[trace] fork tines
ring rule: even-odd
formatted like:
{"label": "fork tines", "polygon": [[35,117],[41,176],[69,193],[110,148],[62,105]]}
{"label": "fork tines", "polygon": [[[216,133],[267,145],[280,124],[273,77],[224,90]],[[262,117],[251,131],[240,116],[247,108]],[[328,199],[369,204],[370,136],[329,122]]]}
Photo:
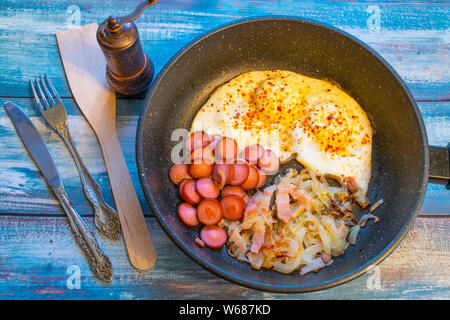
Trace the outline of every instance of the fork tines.
{"label": "fork tines", "polygon": [[[55,97],[58,103],[62,103],[61,99],[48,76],[46,74],[40,76],[40,82],[38,77],[35,80],[40,94],[40,98],[36,91],[31,79],[30,82],[34,97],[37,104],[41,110],[45,110],[40,101],[41,99],[46,109],[52,107],[56,106]],[[46,80],[53,94],[52,96],[46,85]],[[46,95],[49,99],[47,101]],[[41,89],[44,88],[44,91]],[[50,104],[47,102],[50,101]],[[44,78],[45,75],[45,80]],[[44,93],[45,90],[45,95]]]}

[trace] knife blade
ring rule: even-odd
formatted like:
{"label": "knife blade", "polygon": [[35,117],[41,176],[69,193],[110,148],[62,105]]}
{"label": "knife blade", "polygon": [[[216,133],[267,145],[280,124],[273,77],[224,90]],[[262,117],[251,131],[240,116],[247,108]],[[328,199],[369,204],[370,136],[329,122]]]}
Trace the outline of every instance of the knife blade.
{"label": "knife blade", "polygon": [[5,111],[6,111],[14,126],[26,149],[46,180],[49,186],[52,187],[62,186],[63,185],[54,162],[46,145],[41,136],[31,121],[18,106],[9,101],[4,104]]}
{"label": "knife blade", "polygon": [[77,242],[83,250],[87,257],[91,268],[95,272],[96,276],[105,281],[112,281],[113,271],[111,262],[107,256],[103,254],[94,236],[71,203],[63,184],[52,157],[46,145],[38,131],[31,121],[19,107],[9,101],[4,104],[4,108],[24,145],[33,160],[63,208],[69,220],[71,228]]}

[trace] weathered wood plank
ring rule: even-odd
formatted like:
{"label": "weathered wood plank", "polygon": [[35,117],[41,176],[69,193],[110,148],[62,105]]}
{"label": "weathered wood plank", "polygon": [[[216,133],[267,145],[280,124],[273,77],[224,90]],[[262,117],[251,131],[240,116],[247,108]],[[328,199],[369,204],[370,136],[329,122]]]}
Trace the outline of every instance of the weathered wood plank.
{"label": "weathered wood plank", "polygon": [[[0,213],[35,213],[62,214],[60,208],[49,192],[32,161],[24,149],[3,108],[0,108],[0,161]],[[84,214],[89,214],[93,211],[84,197],[76,168],[65,146],[56,133],[46,126],[33,104],[33,100],[28,98],[21,99],[10,99],[22,107],[42,133],[49,146],[67,189],[76,207]],[[105,192],[105,198],[108,203],[114,203],[102,155],[97,141],[92,131],[72,99],[63,99],[69,114],[69,125],[75,142],[86,164]],[[152,214],[141,189],[136,167],[135,150],[135,138],[138,116],[143,101],[138,99],[118,99],[118,117],[117,124],[119,137],[132,178],[142,206],[146,215]],[[430,144],[444,146],[450,141],[450,102],[419,103],[428,132]],[[427,214],[437,215],[450,214],[450,198],[445,187],[436,185],[429,185],[422,210]],[[1,105],[8,99],[0,99]]]}
{"label": "weathered wood plank", "polygon": [[[5,151],[0,154],[0,207],[3,212],[16,212],[20,213],[45,212],[52,214],[61,214],[62,212],[53,196],[49,192],[45,182],[40,176],[35,166],[23,146],[3,108],[0,108],[0,150]],[[34,105],[32,99],[13,99],[30,117],[47,142],[65,186],[76,208],[85,214],[93,212],[90,204],[86,201],[75,165],[66,147],[56,132],[47,126]],[[87,122],[72,99],[64,99],[64,104],[68,110],[69,118],[69,127],[75,143],[83,160],[93,176],[97,180],[104,192],[105,201],[114,206],[114,202],[101,150],[95,135],[92,129]],[[142,208],[147,215],[150,211],[141,189],[136,167],[135,148],[135,140],[138,112],[143,101],[123,99],[118,102],[117,128],[120,141]],[[0,99],[1,106],[8,99]]]}
{"label": "weathered wood plank", "polygon": [[[0,299],[86,298],[109,299],[194,299],[201,298],[258,299],[316,299],[329,298],[352,299],[450,299],[450,268],[449,218],[418,218],[414,227],[400,247],[380,265],[381,288],[370,287],[370,274],[333,289],[304,295],[285,295],[257,292],[224,281],[195,264],[170,241],[153,218],[147,218],[159,255],[156,267],[146,273],[130,268],[123,242],[113,243],[98,237],[102,247],[112,259],[116,272],[116,280],[109,287],[93,278],[86,263],[67,229],[67,222],[23,148],[2,108],[0,110]],[[448,37],[450,8],[448,1],[360,0],[311,1],[217,0],[161,1],[137,21],[145,51],[153,58],[157,72],[175,52],[193,38],[212,28],[239,18],[260,15],[295,15],[326,22],[359,37],[385,57],[405,80],[417,100],[443,102],[438,103],[421,102],[419,106],[423,115],[431,144],[446,146],[450,138],[449,72]],[[28,79],[43,72],[48,73],[64,96],[71,97],[60,61],[54,34],[75,24],[99,22],[112,13],[120,15],[129,12],[137,3],[133,0],[96,2],[83,0],[72,3],[57,1],[27,1],[9,0],[0,2],[0,39],[2,46],[0,53],[0,97],[30,97]],[[12,99],[23,107],[44,134],[77,208],[87,216],[92,210],[83,197],[74,165],[61,141],[38,118],[30,99]],[[67,100],[73,134],[85,160],[106,193],[107,202],[113,201],[100,151],[91,131],[71,99]],[[118,99],[119,137],[142,205],[147,215],[151,214],[140,188],[135,165],[135,127],[142,100]],[[443,187],[429,185],[422,209],[425,215],[446,215],[450,213],[450,197]],[[69,265],[78,266],[81,271],[81,288],[70,290],[67,285]],[[86,218],[92,228],[92,216]]]}
{"label": "weathered wood plank", "polygon": [[[448,33],[450,8],[447,3],[409,2],[388,2],[320,1],[273,1],[255,0],[251,1],[199,0],[192,1],[177,0],[173,1],[161,1],[146,12],[137,22],[139,27],[144,49],[150,55],[158,72],[172,55],[190,40],[211,29],[239,18],[262,15],[293,15],[322,21],[347,31],[369,44],[391,63],[406,82],[417,100],[450,100],[448,85],[450,79],[448,50],[449,44]],[[0,39],[2,46],[0,53],[0,65],[4,66],[0,76],[0,96],[31,96],[26,83],[33,76],[45,72],[55,79],[57,89],[65,96],[70,97],[71,93],[64,78],[55,39],[55,33],[75,25],[101,21],[111,14],[124,14],[136,5],[132,0],[117,2],[111,1],[95,2],[84,0],[76,4],[54,1],[41,2],[37,0],[24,2],[17,1],[0,1],[4,9],[0,13]]]}
{"label": "weathered wood plank", "polygon": [[[21,217],[3,216],[0,220],[0,299],[183,299],[272,299],[323,299],[327,298],[346,299],[450,299],[450,218],[418,218],[413,229],[398,248],[386,260],[381,263],[379,271],[380,278],[379,287],[374,279],[375,271],[340,286],[323,291],[305,294],[277,294],[260,292],[242,287],[221,279],[210,273],[192,261],[177,248],[164,233],[153,218],[147,219],[158,253],[158,260],[153,270],[142,272],[132,268],[129,263],[123,242],[114,243],[97,236],[99,243],[114,264],[115,276],[112,285],[106,285],[94,278],[68,230],[66,219],[58,217]],[[79,268],[81,277],[80,288],[68,289],[67,282],[71,273],[70,265]],[[92,218],[88,218],[88,224],[92,226]]]}
{"label": "weathered wood plank", "polygon": [[[116,271],[116,279],[112,286],[105,286],[94,279],[68,231],[66,221],[21,145],[1,107],[0,110],[0,213],[13,212],[20,216],[0,216],[0,298],[95,298],[104,299],[229,298],[233,299],[272,298],[300,299],[335,298],[358,299],[362,298],[449,299],[450,285],[449,222],[447,218],[419,218],[415,226],[403,243],[381,266],[381,288],[370,289],[368,274],[340,287],[306,295],[286,295],[268,294],[246,289],[222,280],[201,268],[180,252],[161,230],[153,218],[147,219],[159,253],[159,260],[156,268],[148,272],[140,272],[130,268],[123,243],[110,243],[100,237],[101,244],[112,258]],[[388,60],[404,79],[416,98],[423,101],[446,101],[450,99],[448,85],[450,79],[448,50],[449,6],[447,1],[385,1],[381,0],[345,1],[300,1],[176,0],[161,2],[137,21],[145,51],[149,53],[158,71],[175,52],[191,39],[214,27],[242,17],[272,14],[296,15],[319,20],[343,29],[365,41]],[[65,1],[23,1],[0,1],[0,39],[2,46],[0,53],[0,96],[31,97],[27,82],[30,77],[46,72],[53,78],[59,91],[67,98],[71,95],[63,74],[54,36],[55,32],[79,23],[99,22],[111,13],[124,14],[135,6],[135,1],[107,2],[79,1],[74,5]],[[87,215],[92,211],[82,195],[74,166],[61,142],[40,120],[28,99],[14,99],[22,104],[45,135],[69,190],[78,208]],[[73,134],[87,163],[106,192],[107,201],[112,202],[108,181],[100,151],[91,131],[71,100],[67,100]],[[140,189],[135,166],[134,135],[140,100],[120,100],[118,104],[118,118],[119,135],[144,211],[151,214]],[[449,103],[420,103],[431,144],[446,145],[449,140]],[[429,186],[423,208],[424,214],[449,214],[450,210],[449,192],[439,186]],[[81,288],[69,290],[66,283],[68,265],[80,266],[82,277]],[[59,217],[24,217],[20,214],[51,214]]]}

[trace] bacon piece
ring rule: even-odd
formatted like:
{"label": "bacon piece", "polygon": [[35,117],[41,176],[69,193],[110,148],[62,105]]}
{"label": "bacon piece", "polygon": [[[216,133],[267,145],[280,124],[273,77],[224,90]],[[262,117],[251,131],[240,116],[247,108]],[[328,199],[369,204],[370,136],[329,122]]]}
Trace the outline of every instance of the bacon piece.
{"label": "bacon piece", "polygon": [[[295,216],[296,212],[300,209],[305,210],[310,206],[311,202],[311,197],[302,190],[298,189],[298,187],[291,183],[282,183],[278,185],[278,190],[276,198],[277,211],[277,215],[279,219],[286,223],[288,223],[291,218]],[[289,195],[296,202],[301,206],[295,207],[298,209],[291,208],[289,201],[290,200]]]}
{"label": "bacon piece", "polygon": [[258,220],[254,225],[254,232],[252,238],[251,252],[255,253],[256,255],[260,250],[261,248],[264,243],[265,237],[265,225],[263,221],[264,220]]}
{"label": "bacon piece", "polygon": [[290,183],[288,183],[282,182],[284,183],[279,183],[277,188],[277,190],[278,188],[277,193],[282,193],[289,194],[289,193],[291,190]]}
{"label": "bacon piece", "polygon": [[266,187],[263,191],[259,206],[259,210],[265,221],[265,222],[269,224],[277,222],[276,221],[272,216],[271,212],[270,211],[270,205],[273,194],[277,188],[276,184],[270,186]]}
{"label": "bacon piece", "polygon": [[194,239],[194,240],[196,244],[202,248],[206,245],[205,244],[204,241],[197,237]]}
{"label": "bacon piece", "polygon": [[244,214],[244,218],[243,220],[244,222],[255,215],[258,211],[258,206],[261,199],[262,193],[260,192],[258,192],[253,195],[253,196],[249,198]]}
{"label": "bacon piece", "polygon": [[273,194],[277,188],[277,186],[276,185],[272,185],[267,187],[263,190],[263,194],[260,202],[260,206],[261,210],[265,211],[269,211],[269,208],[270,204]]}
{"label": "bacon piece", "polygon": [[304,205],[310,204],[311,202],[311,197],[302,190],[298,189],[299,188],[295,185],[291,183],[288,186],[288,192],[294,201]]}
{"label": "bacon piece", "polygon": [[348,177],[344,179],[344,180],[348,189],[351,193],[355,193],[356,192],[359,190],[359,187],[357,183],[353,177]]}
{"label": "bacon piece", "polygon": [[275,244],[275,242],[272,236],[272,232],[267,232],[266,234],[264,243],[262,249],[263,254],[266,256],[268,255],[270,250],[272,250]]}
{"label": "bacon piece", "polygon": [[280,183],[278,186],[278,190],[276,194],[275,204],[276,204],[278,218],[284,222],[284,223],[288,223],[289,221],[292,217],[292,213],[289,202],[290,201],[289,194],[289,186],[288,184]]}

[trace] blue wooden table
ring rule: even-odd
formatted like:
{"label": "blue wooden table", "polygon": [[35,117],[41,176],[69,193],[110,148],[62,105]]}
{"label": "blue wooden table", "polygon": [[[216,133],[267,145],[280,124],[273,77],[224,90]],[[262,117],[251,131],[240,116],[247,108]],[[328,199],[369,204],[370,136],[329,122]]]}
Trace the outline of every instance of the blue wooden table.
{"label": "blue wooden table", "polygon": [[[115,269],[115,278],[112,284],[105,285],[94,277],[68,229],[68,222],[23,147],[4,110],[0,107],[0,299],[238,299],[357,299],[361,298],[410,299],[450,299],[450,194],[443,186],[429,185],[420,215],[405,240],[385,261],[365,275],[338,287],[314,293],[286,295],[260,292],[242,287],[218,278],[192,261],[175,246],[160,228],[142,193],[135,164],[135,129],[144,97],[131,98],[118,97],[117,106],[119,138],[158,253],[158,261],[151,271],[138,271],[130,266],[123,241],[111,242],[96,234],[101,246],[112,261]],[[369,1],[221,0],[161,0],[158,4],[150,8],[136,21],[144,48],[153,61],[157,73],[176,51],[193,38],[215,27],[240,18],[261,15],[294,15],[322,21],[344,30],[364,41],[380,53],[396,70],[405,81],[417,101],[426,125],[430,144],[444,146],[450,141],[450,5],[448,1]],[[55,32],[94,22],[99,23],[111,14],[121,15],[133,10],[138,0],[114,1],[28,1],[8,0],[0,2],[0,103],[10,100],[20,105],[31,118],[47,142],[73,202],[91,228],[93,221],[92,209],[85,200],[75,165],[60,138],[43,123],[32,101],[28,80],[45,72],[51,77],[68,108],[70,126],[76,144],[88,167],[104,189],[106,200],[113,203],[101,152],[91,129],[76,106],[65,78],[56,43]]]}

